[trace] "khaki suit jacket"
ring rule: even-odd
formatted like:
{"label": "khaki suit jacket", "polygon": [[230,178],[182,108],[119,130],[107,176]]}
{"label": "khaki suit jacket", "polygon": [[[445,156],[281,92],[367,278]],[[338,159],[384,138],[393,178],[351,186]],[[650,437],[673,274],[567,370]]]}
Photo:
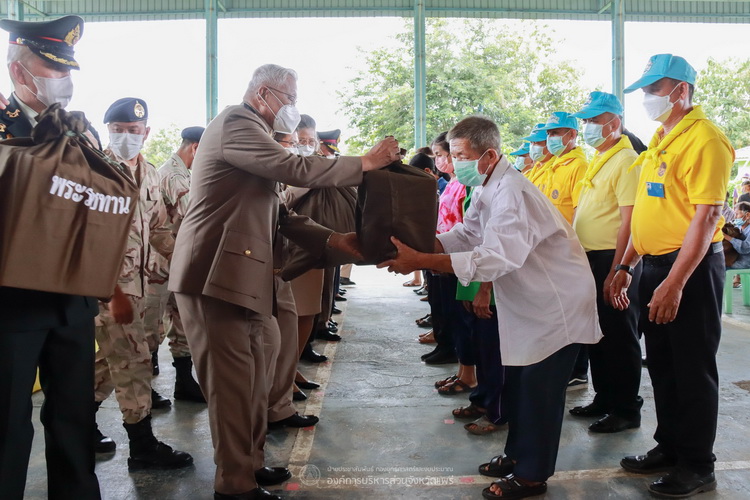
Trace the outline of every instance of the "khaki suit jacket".
{"label": "khaki suit jacket", "polygon": [[277,229],[291,240],[318,255],[322,254],[331,231],[314,223],[308,218],[287,212],[279,198],[279,183],[315,188],[335,186],[352,186],[360,184],[362,179],[361,159],[352,157],[340,157],[334,160],[316,157],[303,157],[290,153],[273,140],[271,129],[252,107],[245,104],[228,107],[209,124],[201,139],[193,165],[189,207],[178,234],[171,266],[169,289],[177,293],[201,294],[242,306],[270,317],[273,310],[273,245]]}

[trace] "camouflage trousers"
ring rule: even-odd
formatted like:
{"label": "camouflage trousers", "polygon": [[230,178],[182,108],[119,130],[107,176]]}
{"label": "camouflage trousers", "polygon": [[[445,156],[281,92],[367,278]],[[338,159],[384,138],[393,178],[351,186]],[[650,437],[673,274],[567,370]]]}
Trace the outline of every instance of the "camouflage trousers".
{"label": "camouflage trousers", "polygon": [[147,295],[145,308],[144,326],[149,344],[154,352],[165,338],[169,338],[169,348],[173,358],[187,357],[191,355],[181,318],[177,307],[174,294],[167,289],[167,283],[161,284],[155,284],[149,283],[146,288]]}
{"label": "camouflage trousers", "polygon": [[133,323],[126,325],[116,324],[106,304],[99,302],[99,314],[96,318],[96,339],[99,349],[96,354],[95,369],[95,401],[103,401],[114,391],[125,423],[132,424],[137,423],[150,414],[152,405],[151,396],[152,367],[150,349],[143,326],[145,299],[127,295],[133,308],[134,316]]}

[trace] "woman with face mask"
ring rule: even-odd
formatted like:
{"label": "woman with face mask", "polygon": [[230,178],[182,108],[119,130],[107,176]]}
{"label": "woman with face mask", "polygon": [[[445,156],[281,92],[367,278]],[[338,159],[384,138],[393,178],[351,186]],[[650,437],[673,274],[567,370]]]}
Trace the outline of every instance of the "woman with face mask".
{"label": "woman with face mask", "polygon": [[[730,243],[734,249],[739,255],[736,261],[727,267],[729,269],[746,269],[750,268],[750,202],[738,202],[735,206],[735,219],[731,222],[741,233],[739,236],[733,237],[725,233],[723,235],[724,240]],[[734,286],[736,288],[740,286],[738,279],[735,279]]]}

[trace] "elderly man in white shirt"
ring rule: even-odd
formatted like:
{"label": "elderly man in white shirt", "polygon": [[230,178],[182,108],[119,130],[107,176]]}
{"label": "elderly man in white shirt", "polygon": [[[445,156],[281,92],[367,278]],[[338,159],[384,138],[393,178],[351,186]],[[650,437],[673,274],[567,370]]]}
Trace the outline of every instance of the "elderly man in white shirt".
{"label": "elderly man in white shirt", "polygon": [[461,283],[492,282],[497,304],[501,355],[506,371],[506,382],[502,401],[509,416],[509,429],[504,453],[479,467],[480,474],[502,478],[483,490],[484,498],[521,498],[545,493],[546,481],[554,472],[564,411],[566,386],[581,344],[594,344],[602,337],[597,318],[595,283],[583,249],[571,227],[543,194],[510,164],[500,153],[501,142],[497,126],[488,118],[473,116],[461,120],[448,134],[454,168],[460,182],[475,187],[470,206],[462,223],[436,238],[435,254],[419,253],[393,238],[398,250],[397,258],[378,265],[404,275],[423,268],[456,274]]}

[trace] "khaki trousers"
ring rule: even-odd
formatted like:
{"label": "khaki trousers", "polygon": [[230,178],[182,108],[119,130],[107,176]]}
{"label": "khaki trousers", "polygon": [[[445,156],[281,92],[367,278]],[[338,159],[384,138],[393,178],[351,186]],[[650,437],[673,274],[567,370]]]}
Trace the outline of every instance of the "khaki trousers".
{"label": "khaki trousers", "polygon": [[146,288],[146,307],[144,319],[144,326],[151,351],[156,351],[163,341],[165,337],[169,338],[169,348],[173,358],[186,357],[191,355],[181,318],[173,293],[168,291],[166,283],[149,283]]}
{"label": "khaki trousers", "polygon": [[292,292],[291,282],[286,282],[276,275],[274,280],[277,308],[277,314],[270,321],[264,322],[264,344],[269,392],[268,422],[275,422],[290,417],[296,413],[292,399],[293,385],[296,373],[299,356],[298,343],[298,324],[294,298]]}
{"label": "khaki trousers", "polygon": [[264,351],[264,324],[270,319],[240,306],[199,294],[175,293],[177,304],[182,316],[200,386],[208,404],[209,420],[216,466],[215,491],[225,494],[243,493],[258,487],[253,473],[263,466],[263,450],[266,437],[268,405],[268,392]]}
{"label": "khaki trousers", "polygon": [[150,414],[152,402],[151,397],[152,366],[151,361],[151,351],[143,325],[145,299],[127,295],[133,308],[134,318],[132,323],[126,325],[116,324],[106,304],[99,302],[100,313],[96,318],[95,336],[99,349],[96,354],[95,369],[95,401],[105,401],[114,390],[125,423],[132,424],[137,423]]}

